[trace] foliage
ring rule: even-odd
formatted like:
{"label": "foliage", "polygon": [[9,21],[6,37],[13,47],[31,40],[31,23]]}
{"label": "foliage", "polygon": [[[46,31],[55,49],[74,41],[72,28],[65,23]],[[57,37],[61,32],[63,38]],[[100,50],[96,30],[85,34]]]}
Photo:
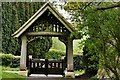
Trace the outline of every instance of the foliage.
{"label": "foliage", "polygon": [[20,57],[16,57],[14,56],[11,62],[10,66],[11,68],[15,68],[20,66]]}
{"label": "foliage", "polygon": [[0,57],[2,60],[2,65],[5,66],[9,66],[12,61],[12,60],[14,56],[15,55],[9,54],[5,54],[2,53],[1,52]]}
{"label": "foliage", "polygon": [[61,51],[53,49],[49,49],[51,50],[46,53],[46,58],[49,59],[61,59],[63,55],[64,57],[65,53]]}
{"label": "foliage", "polygon": [[81,75],[85,73],[85,71],[83,70],[74,70],[74,73],[77,74]]}
{"label": "foliage", "polygon": [[89,79],[90,80],[100,80],[95,76],[94,76]]}
{"label": "foliage", "polygon": [[79,43],[81,42],[79,38],[78,40],[73,40],[73,54],[76,54],[77,55],[82,53],[82,51],[79,47]]}
{"label": "foliage", "polygon": [[[49,51],[49,50],[52,45],[52,41],[51,37],[38,37],[37,39],[33,41],[28,44],[28,50],[29,48],[28,54],[32,54],[34,58],[45,58],[45,53]],[[34,46],[33,47],[33,45],[34,45]]]}
{"label": "foliage", "polygon": [[2,80],[26,80],[24,79],[27,77],[23,76],[16,74],[12,73],[2,72]]}
{"label": "foliage", "polygon": [[65,47],[66,48],[64,43],[59,40],[58,38],[54,37],[52,39],[52,45],[51,49],[55,49],[61,51],[65,51]]}
{"label": "foliage", "polygon": [[[51,49],[54,49],[65,52],[66,51],[66,47],[64,43],[60,41],[57,37],[52,37],[52,45]],[[80,50],[79,47],[80,40],[73,40],[73,52],[74,54],[78,54],[82,52]]]}
{"label": "foliage", "polygon": [[2,73],[2,66],[0,64],[0,80],[2,79],[2,75],[1,77]]}
{"label": "foliage", "polygon": [[[15,55],[20,55],[20,47],[21,45],[20,44],[21,43],[20,39],[19,40],[12,37],[11,35],[15,32],[18,28],[21,27],[37,10],[40,9],[40,7],[44,4],[44,2],[32,2],[32,3],[31,2],[2,2],[1,6],[2,5],[2,29],[3,29],[2,34],[3,36],[2,36],[2,52],[5,53],[9,54],[9,53],[15,54]],[[29,48],[28,48],[28,52],[30,52],[32,48],[33,49],[33,45],[37,46],[38,49],[41,49],[36,51],[35,47],[33,51],[35,51],[36,53],[38,53],[38,54],[40,53],[40,50],[43,50],[41,51],[42,52],[42,51],[45,51],[45,52],[48,51],[48,49],[50,45],[48,46],[50,40],[51,39],[46,37],[46,38],[43,38],[44,41],[44,43],[48,43],[47,45],[44,44],[43,46],[42,43],[41,43],[42,46],[38,46],[37,43],[35,44],[34,42],[31,42],[30,45],[28,44]],[[47,49],[43,47],[47,47],[48,46],[48,48]],[[39,38],[42,38],[42,37],[39,37]],[[39,39],[39,40],[41,40]],[[51,44],[51,42],[50,43]],[[41,42],[41,41],[40,41]],[[40,43],[39,43],[40,44]],[[43,48],[43,49],[42,49]]]}
{"label": "foliage", "polygon": [[[115,77],[116,80],[119,80],[120,78],[119,69],[120,71],[120,65],[119,61],[120,57],[120,34],[119,36],[120,28],[120,22],[119,18],[120,14],[119,12],[120,10],[116,8],[106,10],[102,10],[98,11],[96,10],[96,6],[98,7],[111,5],[113,4],[112,2],[106,3],[97,3],[91,2],[91,4],[87,3],[87,5],[84,5],[84,3],[79,3],[78,5],[82,7],[80,9],[80,7],[75,10],[69,10],[73,12],[72,15],[73,15],[71,19],[77,23],[78,29],[77,27],[79,34],[80,32],[82,36],[87,36],[91,39],[89,40],[84,40],[85,45],[88,47],[90,53],[96,53],[96,54],[99,58],[100,68],[103,67],[107,70],[107,69],[114,73]],[[74,3],[70,5],[75,5],[75,3]],[[82,6],[80,5],[83,4]]]}
{"label": "foliage", "polygon": [[76,55],[73,57],[74,63],[73,61],[74,65],[74,70],[83,70],[84,66],[83,68],[83,61],[82,60],[83,56],[81,55]]}
{"label": "foliage", "polygon": [[15,68],[11,68],[10,66],[1,66],[2,70],[5,71],[19,71],[19,67]]}
{"label": "foliage", "polygon": [[90,74],[89,73],[93,75],[96,75],[99,67],[99,59],[96,53],[96,51],[95,53],[93,48],[90,48],[94,51],[90,52],[91,50],[90,51],[86,45],[85,46],[83,49],[83,61],[82,59],[83,63],[83,64],[85,71],[86,74]]}

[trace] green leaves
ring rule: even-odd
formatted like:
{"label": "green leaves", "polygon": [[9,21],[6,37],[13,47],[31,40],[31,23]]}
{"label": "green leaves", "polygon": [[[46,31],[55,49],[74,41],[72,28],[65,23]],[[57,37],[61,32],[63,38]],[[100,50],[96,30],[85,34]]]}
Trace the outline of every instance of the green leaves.
{"label": "green leaves", "polygon": [[[2,30],[3,28],[2,36],[3,34],[2,39],[2,52],[5,53],[10,53],[18,55],[20,55],[20,46],[21,48],[20,40],[13,38],[11,35],[26,22],[40,7],[41,9],[41,6],[45,3],[34,2],[30,3],[32,2],[6,2],[4,3],[3,1],[2,6]],[[40,39],[40,43],[38,39],[37,43],[30,43],[31,47],[28,48],[28,52],[30,53],[34,53],[32,52],[34,51],[36,55],[41,53],[45,53],[47,50],[48,52],[48,50],[52,44],[51,43],[51,38],[45,38],[41,41]],[[35,45],[34,49],[33,46],[33,45]],[[44,45],[41,43],[45,43]]]}
{"label": "green leaves", "polygon": [[50,37],[38,37],[38,38],[28,44],[28,54],[32,54],[34,58],[45,58],[45,53],[48,52],[52,45],[52,38]]}
{"label": "green leaves", "polygon": [[[118,74],[117,69],[119,69],[118,65],[119,67],[120,65],[118,60],[120,57],[120,34],[119,36],[120,28],[120,22],[119,18],[120,16],[119,9],[115,8],[104,10],[95,10],[100,7],[105,7],[113,4],[115,4],[110,2],[108,3],[104,3],[104,2],[99,4],[92,2],[93,3],[85,8],[78,9],[71,12],[74,12],[72,18],[73,20],[71,21],[78,21],[75,23],[79,24],[77,25],[78,33],[79,31],[82,35],[80,36],[88,36],[90,37],[86,40],[84,39],[85,44],[82,44],[86,46],[87,46],[88,52],[88,54],[90,54],[93,56],[90,56],[89,60],[97,60],[96,57],[99,57],[99,66],[101,67],[105,67],[105,69],[107,69],[111,70],[114,74],[116,78],[117,79],[120,75],[118,76],[119,72]],[[78,20],[79,16],[81,18]],[[81,7],[85,7],[84,5]],[[87,66],[90,67],[92,66]],[[94,54],[95,53],[97,54]]]}

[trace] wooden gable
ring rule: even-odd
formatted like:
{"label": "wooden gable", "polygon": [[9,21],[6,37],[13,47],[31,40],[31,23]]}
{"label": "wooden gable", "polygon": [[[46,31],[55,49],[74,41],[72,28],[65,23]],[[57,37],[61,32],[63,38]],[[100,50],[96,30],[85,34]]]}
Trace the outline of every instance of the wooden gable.
{"label": "wooden gable", "polygon": [[70,34],[70,33],[75,31],[71,24],[54,8],[50,3],[46,3],[42,6],[44,7],[42,7],[29,19],[26,23],[22,25],[23,26],[19,28],[12,36],[16,37],[20,37],[23,33],[26,33],[28,35],[65,35]]}

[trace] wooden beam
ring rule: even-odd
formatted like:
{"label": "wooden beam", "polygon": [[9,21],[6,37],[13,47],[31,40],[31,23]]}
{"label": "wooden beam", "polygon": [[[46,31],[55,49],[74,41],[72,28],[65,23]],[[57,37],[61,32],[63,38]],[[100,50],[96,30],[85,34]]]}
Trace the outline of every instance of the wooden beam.
{"label": "wooden beam", "polygon": [[70,32],[73,32],[74,30],[72,25],[59,13],[54,7],[48,6],[48,8],[53,15],[66,27]]}
{"label": "wooden beam", "polygon": [[28,32],[27,35],[30,36],[68,36],[69,34],[61,32]]}

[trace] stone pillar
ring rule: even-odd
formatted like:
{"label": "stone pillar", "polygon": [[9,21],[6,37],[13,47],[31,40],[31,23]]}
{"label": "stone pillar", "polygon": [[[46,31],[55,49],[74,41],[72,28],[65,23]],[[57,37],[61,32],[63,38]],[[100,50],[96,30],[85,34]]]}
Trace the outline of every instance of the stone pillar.
{"label": "stone pillar", "polygon": [[26,65],[26,61],[27,49],[27,38],[24,34],[21,38],[22,42],[21,47],[21,52],[20,65],[20,71],[26,71],[27,69]]}
{"label": "stone pillar", "polygon": [[67,54],[67,70],[65,72],[65,77],[68,77],[75,78],[75,76],[73,68],[73,40],[70,38],[68,38],[68,42],[67,47],[68,47]]}

